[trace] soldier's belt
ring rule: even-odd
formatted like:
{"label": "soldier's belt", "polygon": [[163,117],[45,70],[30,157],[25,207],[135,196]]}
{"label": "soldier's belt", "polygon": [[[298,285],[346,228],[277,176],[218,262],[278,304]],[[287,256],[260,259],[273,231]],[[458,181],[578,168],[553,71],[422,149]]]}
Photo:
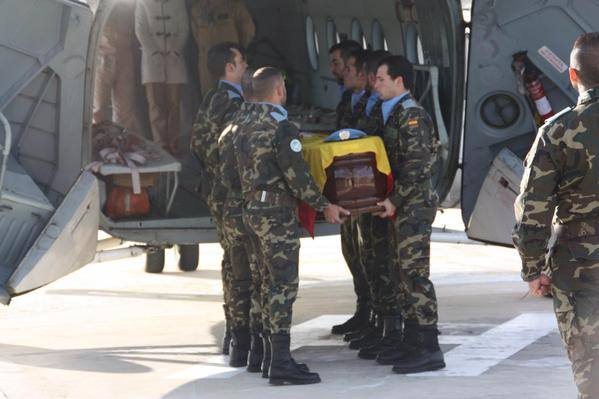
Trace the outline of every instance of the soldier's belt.
{"label": "soldier's belt", "polygon": [[579,239],[587,237],[592,237],[599,236],[599,222],[593,221],[581,221],[579,222],[570,222],[566,224],[561,224],[556,226],[555,228],[556,240],[566,241]]}
{"label": "soldier's belt", "polygon": [[293,197],[287,194],[283,193],[278,193],[261,190],[250,193],[245,194],[245,201],[252,201],[264,203],[275,206],[292,207],[297,207],[297,200]]}

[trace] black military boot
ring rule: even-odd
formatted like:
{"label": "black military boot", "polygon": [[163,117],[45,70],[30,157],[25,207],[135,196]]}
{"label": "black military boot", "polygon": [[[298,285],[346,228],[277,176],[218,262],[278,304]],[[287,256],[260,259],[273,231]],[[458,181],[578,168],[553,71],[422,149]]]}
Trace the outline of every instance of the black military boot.
{"label": "black military boot", "polygon": [[250,348],[250,336],[249,329],[234,329],[231,333],[232,337],[231,341],[231,345],[229,361],[229,365],[232,367],[243,367],[247,366],[248,359],[248,355]]}
{"label": "black military boot", "polygon": [[262,378],[269,378],[268,372],[270,367],[271,359],[271,352],[270,333],[264,332],[262,336],[263,348],[263,357],[261,369],[262,373]]}
{"label": "black military boot", "polygon": [[376,358],[379,353],[392,349],[400,345],[402,341],[402,326],[403,318],[398,315],[393,316],[387,316],[383,318],[383,335],[375,344],[361,349],[358,354],[359,358],[371,360]]}
{"label": "black military boot", "polygon": [[269,371],[269,383],[272,385],[300,385],[317,383],[322,382],[318,374],[304,370],[295,362],[290,353],[290,338],[289,334],[271,334],[271,363]]}
{"label": "black military boot", "polygon": [[231,324],[228,310],[227,309],[227,305],[223,303],[223,307],[225,315],[225,330],[223,338],[222,354],[225,355],[229,355],[230,350],[231,336]]}
{"label": "black military boot", "polygon": [[345,322],[341,324],[332,326],[331,333],[335,335],[340,335],[345,334],[349,332],[358,330],[362,328],[367,327],[369,321],[370,311],[370,307],[366,305],[361,305],[359,304],[353,316]]}
{"label": "black military boot", "polygon": [[375,314],[374,320],[374,324],[370,328],[365,331],[365,334],[360,337],[350,341],[349,346],[350,349],[358,350],[368,346],[374,345],[382,337],[383,329],[383,323],[381,317]]}
{"label": "black military boot", "polygon": [[432,326],[420,326],[417,336],[418,344],[393,366],[393,372],[400,374],[404,374],[417,373],[437,370],[445,368],[444,356],[439,346],[438,339],[439,332],[435,324]]}
{"label": "black military boot", "polygon": [[366,334],[372,329],[373,329],[376,323],[376,314],[374,311],[370,311],[369,321],[367,325],[357,330],[349,332],[350,333],[345,334],[344,339],[345,342],[349,342],[355,339],[363,337]]}
{"label": "black military boot", "polygon": [[264,353],[264,348],[263,339],[260,334],[256,333],[252,333],[250,337],[251,342],[250,346],[250,350],[249,354],[248,359],[247,371],[253,373],[257,373],[261,371]]}
{"label": "black military boot", "polygon": [[378,354],[376,358],[376,363],[383,365],[393,365],[401,360],[411,352],[414,348],[418,346],[418,335],[419,329],[417,324],[407,321],[404,324],[403,340],[398,346],[386,350]]}

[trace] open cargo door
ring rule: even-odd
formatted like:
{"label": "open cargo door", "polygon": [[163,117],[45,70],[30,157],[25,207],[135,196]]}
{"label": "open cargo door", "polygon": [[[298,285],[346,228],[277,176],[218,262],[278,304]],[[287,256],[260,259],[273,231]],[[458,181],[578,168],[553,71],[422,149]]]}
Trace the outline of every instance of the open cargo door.
{"label": "open cargo door", "polygon": [[541,119],[538,110],[548,113],[546,101],[536,104],[526,94],[527,88],[519,84],[512,66],[515,54],[525,52],[529,62],[536,68],[551,109],[556,112],[576,102],[577,93],[570,85],[568,75],[569,54],[575,39],[582,33],[599,30],[599,3],[585,0],[548,0],[540,2],[512,0],[475,0],[472,6],[472,23],[469,58],[463,163],[462,214],[469,238],[512,246],[511,231],[515,223],[513,207],[523,171],[522,161],[531,146]]}
{"label": "open cargo door", "polygon": [[93,20],[93,15],[88,6],[82,3],[68,0],[0,0],[0,267],[0,302],[8,303],[11,297],[45,285],[91,261],[96,248],[99,210],[98,182],[89,172],[81,173],[81,167],[84,162],[83,142],[86,65],[89,33]]}

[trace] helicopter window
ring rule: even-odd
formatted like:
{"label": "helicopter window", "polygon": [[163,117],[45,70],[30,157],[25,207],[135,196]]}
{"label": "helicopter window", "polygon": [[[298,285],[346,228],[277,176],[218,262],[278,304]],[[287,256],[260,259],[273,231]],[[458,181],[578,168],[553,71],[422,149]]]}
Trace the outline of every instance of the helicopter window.
{"label": "helicopter window", "polygon": [[326,30],[327,34],[327,43],[329,48],[336,44],[340,42],[340,38],[339,34],[337,30],[336,24],[333,19],[329,17],[327,20]]}
{"label": "helicopter window", "polygon": [[415,64],[421,65],[425,64],[425,60],[423,48],[421,39],[416,26],[410,23],[406,30],[406,55],[409,61]]}
{"label": "helicopter window", "polygon": [[314,70],[318,70],[319,64],[319,51],[320,53],[319,44],[319,40],[312,17],[308,16],[306,19],[306,40],[309,59],[311,66]]}
{"label": "helicopter window", "polygon": [[384,31],[383,27],[379,20],[375,19],[372,24],[372,31],[371,33],[373,50],[383,50],[388,51],[388,43]]}
{"label": "helicopter window", "polygon": [[368,45],[367,44],[366,38],[364,34],[363,29],[359,20],[354,18],[352,21],[351,28],[351,36],[352,40],[354,40],[362,44],[363,48],[367,49]]}

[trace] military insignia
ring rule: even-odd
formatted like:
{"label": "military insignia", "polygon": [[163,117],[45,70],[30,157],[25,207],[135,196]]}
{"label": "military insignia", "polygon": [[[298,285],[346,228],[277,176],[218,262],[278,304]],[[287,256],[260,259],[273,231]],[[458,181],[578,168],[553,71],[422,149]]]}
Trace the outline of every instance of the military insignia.
{"label": "military insignia", "polygon": [[339,138],[342,140],[348,140],[350,138],[351,134],[349,131],[345,130],[339,133]]}
{"label": "military insignia", "polygon": [[419,123],[417,119],[410,119],[412,120],[408,120],[408,126],[413,127],[418,126]]}
{"label": "military insignia", "polygon": [[292,151],[297,153],[302,151],[302,146],[301,142],[297,139],[295,139],[290,142],[290,147]]}

